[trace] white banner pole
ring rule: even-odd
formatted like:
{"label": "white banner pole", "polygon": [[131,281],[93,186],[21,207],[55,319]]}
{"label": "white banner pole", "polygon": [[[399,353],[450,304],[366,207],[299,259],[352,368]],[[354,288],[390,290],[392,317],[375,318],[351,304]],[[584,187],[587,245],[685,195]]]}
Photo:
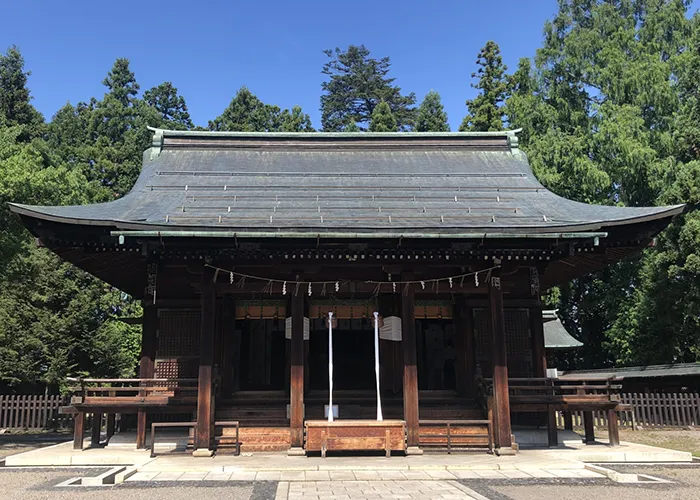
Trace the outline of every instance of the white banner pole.
{"label": "white banner pole", "polygon": [[374,315],[374,335],[375,357],[376,391],[377,389],[377,421],[383,421],[380,394],[380,377],[379,354],[379,327],[378,318],[379,314],[375,310]]}
{"label": "white banner pole", "polygon": [[329,394],[328,417],[328,422],[333,422],[333,400],[332,396],[333,388],[333,341],[332,332],[333,312],[328,312],[328,338],[329,352],[328,350],[329,358]]}

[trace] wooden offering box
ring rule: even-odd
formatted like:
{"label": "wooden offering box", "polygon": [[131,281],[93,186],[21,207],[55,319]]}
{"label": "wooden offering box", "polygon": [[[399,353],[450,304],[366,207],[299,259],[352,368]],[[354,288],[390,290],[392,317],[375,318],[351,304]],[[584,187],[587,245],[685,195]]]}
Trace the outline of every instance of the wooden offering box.
{"label": "wooden offering box", "polygon": [[308,420],[305,422],[306,440],[305,451],[321,451],[321,456],[325,458],[327,450],[336,451],[363,451],[384,450],[389,458],[392,450],[406,452],[406,423],[402,420],[386,420],[382,421],[368,420],[342,420],[331,422],[323,420]]}

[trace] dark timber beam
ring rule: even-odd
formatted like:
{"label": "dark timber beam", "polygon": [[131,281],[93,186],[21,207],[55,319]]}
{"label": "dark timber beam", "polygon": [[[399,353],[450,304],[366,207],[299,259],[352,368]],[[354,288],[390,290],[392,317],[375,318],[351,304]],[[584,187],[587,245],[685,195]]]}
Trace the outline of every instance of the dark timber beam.
{"label": "dark timber beam", "polygon": [[198,381],[197,424],[195,435],[195,456],[211,456],[211,445],[214,407],[212,385],[212,375],[214,348],[214,336],[216,313],[216,298],[213,269],[205,267],[202,276],[200,348],[200,360]]}
{"label": "dark timber beam", "polygon": [[304,394],[305,367],[304,362],[304,291],[300,288],[291,298],[291,314],[292,322],[291,343],[290,347],[291,351],[290,396],[290,418],[291,446],[296,454],[303,449]]}
{"label": "dark timber beam", "polygon": [[[155,361],[157,345],[158,315],[158,310],[152,303],[152,301],[143,301],[142,347],[141,352],[139,372],[139,377],[143,379],[149,379],[154,377],[155,373]],[[147,411],[139,411],[137,415],[137,434],[136,441],[137,449],[142,449],[146,448],[147,425]]]}
{"label": "dark timber beam", "polygon": [[496,423],[494,434],[497,454],[513,454],[512,444],[507,361],[506,348],[506,337],[504,321],[503,298],[501,284],[500,269],[494,269],[488,284],[490,317],[492,337],[494,409]]}
{"label": "dark timber beam", "polygon": [[404,414],[407,430],[407,444],[409,452],[417,450],[419,443],[419,423],[418,379],[417,368],[415,315],[415,298],[413,288],[409,288],[401,295],[402,322],[403,372],[403,392]]}
{"label": "dark timber beam", "polygon": [[79,412],[74,415],[74,432],[73,449],[82,450],[84,442],[85,422],[86,414],[83,412]]}

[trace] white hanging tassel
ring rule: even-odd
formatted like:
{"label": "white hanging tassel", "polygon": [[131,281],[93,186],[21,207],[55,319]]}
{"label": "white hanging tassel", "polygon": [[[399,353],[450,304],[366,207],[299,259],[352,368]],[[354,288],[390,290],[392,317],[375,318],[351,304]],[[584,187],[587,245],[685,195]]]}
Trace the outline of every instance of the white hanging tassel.
{"label": "white hanging tassel", "polygon": [[381,404],[380,389],[380,375],[379,352],[379,322],[378,318],[379,314],[375,310],[374,315],[374,328],[375,366],[376,381],[377,399],[377,421],[381,421],[383,420]]}
{"label": "white hanging tassel", "polygon": [[451,276],[449,279],[448,277],[449,287],[449,288],[453,288],[453,279]]}
{"label": "white hanging tassel", "polygon": [[285,295],[286,295],[287,291],[287,283],[285,280],[283,283],[282,290],[282,294]]}
{"label": "white hanging tassel", "polygon": [[312,287],[311,283],[309,283],[308,288],[308,296],[311,296],[312,294]]}
{"label": "white hanging tassel", "polygon": [[336,282],[335,285],[335,292],[339,292],[339,282]]}
{"label": "white hanging tassel", "polygon": [[333,422],[333,400],[332,396],[333,392],[333,339],[332,335],[333,327],[333,312],[328,311],[328,343],[329,347],[328,353],[329,359],[328,363],[329,383],[329,393],[328,416],[328,422]]}
{"label": "white hanging tassel", "polygon": [[232,271],[230,274],[230,284],[233,284],[234,280],[234,275]]}
{"label": "white hanging tassel", "polygon": [[478,272],[474,274],[475,282],[475,286],[478,287],[479,287],[479,285]]}
{"label": "white hanging tassel", "polygon": [[420,283],[423,290],[425,289],[425,283],[426,282],[422,281]]}
{"label": "white hanging tassel", "polygon": [[393,293],[396,293],[396,282],[392,282],[392,287]]}

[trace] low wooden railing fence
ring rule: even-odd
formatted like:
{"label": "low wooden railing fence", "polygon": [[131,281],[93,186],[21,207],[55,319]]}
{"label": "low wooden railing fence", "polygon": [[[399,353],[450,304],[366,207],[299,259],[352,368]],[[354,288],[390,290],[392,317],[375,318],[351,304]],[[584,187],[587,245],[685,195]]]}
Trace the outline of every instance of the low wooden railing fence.
{"label": "low wooden railing fence", "polygon": [[0,429],[21,429],[30,430],[60,428],[66,428],[70,426],[72,421],[72,416],[59,414],[59,408],[68,403],[68,398],[60,395],[0,395]]}
{"label": "low wooden railing fence", "polygon": [[[631,410],[620,412],[619,417],[619,426],[632,429],[636,426],[647,427],[677,427],[700,426],[700,394],[696,393],[620,393],[620,402],[631,406]],[[599,427],[607,427],[607,412],[594,412],[594,426]],[[583,417],[582,412],[572,412],[573,426],[583,426]],[[557,423],[559,427],[564,427],[564,417],[562,412],[557,412]]]}

